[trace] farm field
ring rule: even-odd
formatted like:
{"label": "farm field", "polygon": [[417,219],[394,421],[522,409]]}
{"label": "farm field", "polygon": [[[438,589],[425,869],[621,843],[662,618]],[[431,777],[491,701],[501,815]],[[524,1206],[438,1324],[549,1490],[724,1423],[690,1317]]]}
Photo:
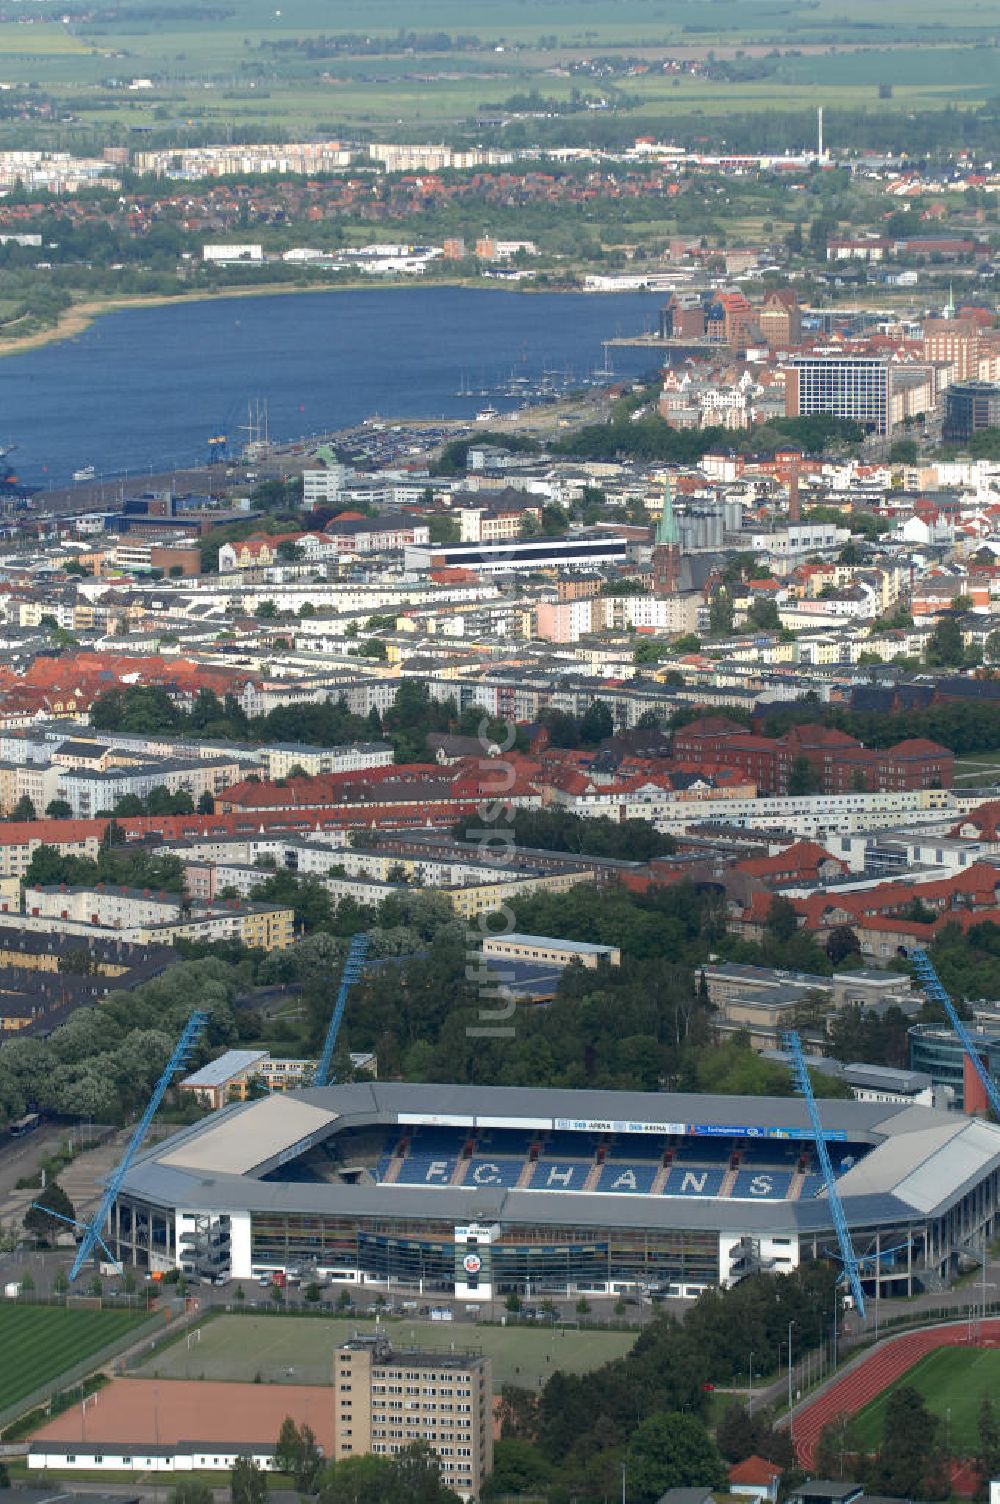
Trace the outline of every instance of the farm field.
{"label": "farm field", "polygon": [[[201,1336],[192,1342],[187,1337],[151,1355],[134,1375],[159,1378],[254,1381],[259,1373],[261,1383],[285,1382],[311,1384],[330,1382],[334,1348],[357,1332],[373,1333],[375,1325],[373,1318],[331,1317],[233,1316],[215,1318],[200,1328]],[[493,1359],[494,1390],[511,1381],[536,1390],[556,1368],[575,1373],[586,1372],[629,1351],[635,1340],[634,1333],[466,1325],[396,1320],[381,1325],[395,1347],[412,1346],[448,1352],[452,1346],[480,1348]]]}
{"label": "farm field", "polygon": [[74,1365],[97,1353],[133,1328],[143,1325],[148,1319],[145,1313],[70,1309],[9,1303],[0,1307],[0,1405],[2,1411],[56,1378]]}
{"label": "farm field", "polygon": [[863,1410],[852,1424],[852,1429],[866,1448],[876,1448],[880,1442],[887,1399],[894,1389],[906,1385],[916,1388],[932,1412],[946,1425],[946,1444],[955,1455],[975,1455],[978,1443],[978,1410],[985,1394],[995,1398],[1000,1389],[1000,1350],[987,1348],[942,1347],[928,1354]]}
{"label": "farm field", "polygon": [[[590,100],[635,118],[640,134],[657,118],[672,122],[699,111],[714,116],[753,111],[812,110],[817,104],[882,113],[981,105],[995,96],[996,27],[988,7],[961,2],[943,14],[930,0],[887,0],[874,18],[867,0],[817,0],[813,3],[739,0],[619,0],[612,8],[593,0],[570,0],[542,9],[514,0],[487,6],[480,0],[429,0],[416,17],[404,0],[375,0],[365,8],[363,35],[357,9],[341,0],[291,0],[279,9],[263,0],[207,7],[203,16],[182,0],[124,0],[114,11],[64,23],[53,7],[40,8],[30,24],[0,24],[0,80],[49,90],[74,120],[103,134],[124,127],[171,131],[181,138],[187,128],[224,134],[235,126],[301,135],[324,131],[467,128],[477,117],[499,115],[506,100],[534,92],[565,105],[576,88]],[[767,59],[765,76],[711,79],[661,70],[663,58],[750,58]],[[607,77],[569,72],[571,61],[623,53],[649,67]],[[151,79],[153,87],[130,93],[133,78]]]}

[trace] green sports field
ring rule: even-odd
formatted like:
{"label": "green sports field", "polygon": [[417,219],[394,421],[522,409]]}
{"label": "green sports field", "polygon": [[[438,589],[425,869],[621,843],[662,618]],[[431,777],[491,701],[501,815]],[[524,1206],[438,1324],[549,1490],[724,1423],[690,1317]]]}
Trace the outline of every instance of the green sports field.
{"label": "green sports field", "polygon": [[[311,1384],[330,1382],[334,1348],[357,1332],[371,1333],[376,1329],[373,1318],[250,1316],[223,1316],[207,1322],[193,1341],[186,1337],[152,1355],[137,1372],[136,1376],[241,1381],[284,1382]],[[634,1333],[524,1328],[476,1327],[462,1323],[390,1321],[381,1325],[395,1347],[411,1346],[448,1351],[453,1347],[480,1349],[492,1358],[494,1389],[510,1382],[536,1389],[556,1368],[583,1373],[627,1352],[635,1340]]]}
{"label": "green sports field", "polygon": [[894,1389],[906,1385],[916,1388],[930,1409],[947,1427],[946,1443],[955,1455],[975,1455],[978,1442],[978,1412],[983,1397],[988,1394],[995,1399],[1000,1395],[1000,1350],[945,1347],[930,1353],[860,1413],[851,1426],[860,1443],[871,1450],[881,1442],[883,1421],[887,1399]]}
{"label": "green sports field", "polygon": [[146,1314],[126,1311],[70,1310],[61,1308],[10,1304],[0,1305],[0,1412],[49,1383],[78,1363],[99,1352],[125,1334],[148,1320]]}

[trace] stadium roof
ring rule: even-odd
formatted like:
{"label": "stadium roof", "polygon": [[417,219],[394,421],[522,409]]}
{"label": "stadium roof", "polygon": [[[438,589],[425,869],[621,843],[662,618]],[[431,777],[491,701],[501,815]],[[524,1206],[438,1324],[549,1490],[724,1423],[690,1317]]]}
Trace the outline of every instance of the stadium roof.
{"label": "stadium roof", "polygon": [[[748,1137],[773,1142],[812,1137],[807,1108],[800,1099],[602,1091],[552,1091],[529,1088],[371,1082],[312,1088],[226,1108],[143,1153],[126,1176],[122,1193],[162,1206],[236,1213],[243,1211],[358,1217],[372,1216],[573,1226],[582,1223],[746,1233],[827,1232],[833,1223],[826,1194],[802,1199],[757,1201],[722,1197],[624,1194],[479,1185],[376,1184],[263,1178],[343,1130],[422,1124],[432,1128],[499,1128],[670,1135],[698,1128],[702,1138]],[[818,1105],[825,1131],[844,1143],[870,1145],[870,1150],[837,1184],[851,1226],[863,1228],[939,1215],[1000,1163],[1000,1128],[925,1107],[823,1100]]]}
{"label": "stadium roof", "polygon": [[250,1068],[268,1055],[267,1050],[229,1050],[185,1078],[180,1084],[190,1089],[216,1087],[224,1085],[234,1076]]}

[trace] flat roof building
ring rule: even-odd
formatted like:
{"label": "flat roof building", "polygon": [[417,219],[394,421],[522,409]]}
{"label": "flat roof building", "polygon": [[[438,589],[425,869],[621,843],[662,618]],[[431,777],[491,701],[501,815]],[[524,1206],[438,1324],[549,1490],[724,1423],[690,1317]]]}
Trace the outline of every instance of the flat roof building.
{"label": "flat roof building", "polygon": [[482,949],[484,955],[492,958],[544,963],[562,967],[577,961],[587,969],[596,969],[603,958],[613,966],[621,965],[621,950],[617,947],[587,942],[513,932],[507,934],[484,937]]}
{"label": "flat roof building", "polygon": [[[370,1453],[391,1457],[416,1441],[426,1441],[438,1458],[443,1482],[464,1498],[479,1497],[483,1483],[492,1470],[493,1454],[491,1361],[476,1352],[395,1351],[384,1337],[356,1337],[337,1350],[334,1377],[336,1401],[335,1430],[335,1459]],[[464,1255],[467,1263],[476,1261],[472,1250]]]}

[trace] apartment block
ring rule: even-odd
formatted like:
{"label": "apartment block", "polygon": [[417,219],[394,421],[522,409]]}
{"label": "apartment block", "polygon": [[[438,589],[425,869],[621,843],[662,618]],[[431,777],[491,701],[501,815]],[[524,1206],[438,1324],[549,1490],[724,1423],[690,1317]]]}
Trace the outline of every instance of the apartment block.
{"label": "apartment block", "polygon": [[[370,1453],[390,1457],[416,1441],[425,1441],[439,1458],[443,1481],[464,1499],[478,1498],[493,1463],[491,1361],[479,1352],[395,1351],[385,1339],[357,1337],[337,1350],[335,1362],[335,1460]],[[475,1252],[464,1253],[467,1278]]]}

